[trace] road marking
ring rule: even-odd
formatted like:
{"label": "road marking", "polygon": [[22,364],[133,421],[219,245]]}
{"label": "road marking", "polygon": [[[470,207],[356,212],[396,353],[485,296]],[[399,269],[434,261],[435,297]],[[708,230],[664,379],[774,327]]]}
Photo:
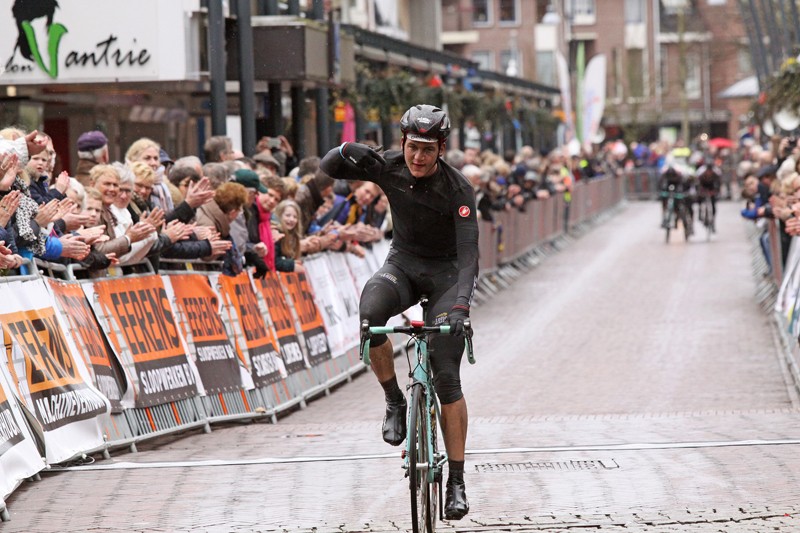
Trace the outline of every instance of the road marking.
{"label": "road marking", "polygon": [[[370,460],[399,458],[399,452],[393,453],[328,456],[270,457],[247,459],[215,459],[188,461],[130,462],[117,462],[79,466],[59,467],[54,465],[44,472],[115,470],[128,470],[141,469],[260,465]],[[800,439],[783,439],[763,440],[753,439],[751,440],[725,441],[695,441],[664,443],[639,443],[595,445],[527,447],[495,448],[468,450],[465,454],[472,455],[522,454],[529,453],[554,453],[608,451],[628,451],[674,449],[712,448],[746,446],[800,445]]]}

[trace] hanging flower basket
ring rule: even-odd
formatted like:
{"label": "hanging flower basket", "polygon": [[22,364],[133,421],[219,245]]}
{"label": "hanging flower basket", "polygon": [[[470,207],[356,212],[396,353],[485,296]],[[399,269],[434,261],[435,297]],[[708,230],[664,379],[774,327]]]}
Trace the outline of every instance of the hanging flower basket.
{"label": "hanging flower basket", "polygon": [[779,72],[768,81],[768,86],[764,94],[763,103],[769,116],[781,110],[787,110],[796,113],[800,108],[800,63],[794,58],[789,58],[783,63]]}

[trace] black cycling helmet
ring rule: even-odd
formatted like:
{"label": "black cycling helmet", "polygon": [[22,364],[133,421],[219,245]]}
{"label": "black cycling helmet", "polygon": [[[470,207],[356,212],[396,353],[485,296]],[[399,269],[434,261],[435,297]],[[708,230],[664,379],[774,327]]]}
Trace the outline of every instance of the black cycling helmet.
{"label": "black cycling helmet", "polygon": [[413,106],[407,110],[401,119],[400,124],[401,130],[405,137],[411,140],[425,142],[440,142],[445,140],[448,136],[450,132],[450,121],[445,112],[440,108],[430,105],[421,104]]}

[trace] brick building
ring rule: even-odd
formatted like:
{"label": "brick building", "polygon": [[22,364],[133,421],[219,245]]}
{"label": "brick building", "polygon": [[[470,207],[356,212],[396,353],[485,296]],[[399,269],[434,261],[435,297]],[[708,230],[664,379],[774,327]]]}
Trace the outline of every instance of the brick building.
{"label": "brick building", "polygon": [[[752,73],[745,30],[737,2],[730,0],[688,0],[683,12],[670,8],[675,0],[442,0],[442,43],[445,49],[464,55],[486,68],[551,85],[557,85],[555,55],[560,50],[569,60],[575,102],[575,62],[578,43],[583,43],[586,61],[596,54],[605,54],[607,61],[605,127],[607,134],[649,139],[679,135],[683,118],[688,118],[692,137],[703,132],[713,136],[735,136],[749,103],[745,100],[731,100],[718,96],[723,90]],[[685,64],[685,76],[681,75],[681,62]]]}

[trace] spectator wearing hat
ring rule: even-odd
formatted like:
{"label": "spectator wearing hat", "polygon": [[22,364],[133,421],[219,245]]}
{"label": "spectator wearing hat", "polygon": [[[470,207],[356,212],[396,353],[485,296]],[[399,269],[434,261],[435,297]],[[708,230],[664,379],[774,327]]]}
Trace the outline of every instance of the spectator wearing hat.
{"label": "spectator wearing hat", "polygon": [[250,215],[249,207],[253,205],[256,200],[258,194],[266,194],[269,190],[261,181],[258,175],[255,171],[248,169],[239,169],[234,172],[232,181],[243,186],[247,193],[247,200],[242,211],[237,217],[230,222],[230,235],[236,248],[241,255],[244,260],[249,240],[248,233],[248,219]]}
{"label": "spectator wearing hat", "polygon": [[280,167],[279,163],[270,150],[264,150],[254,155],[253,159],[256,165],[256,170],[260,170],[262,169],[268,172],[273,176],[280,176],[279,171]]}
{"label": "spectator wearing hat", "polygon": [[276,266],[275,241],[279,236],[273,229],[271,224],[272,214],[277,205],[285,198],[285,185],[284,180],[276,176],[266,176],[260,180],[268,192],[259,192],[256,196],[255,200],[245,211],[248,241],[245,245],[245,259],[247,264],[256,267],[255,277],[262,277],[268,270],[272,271],[279,270]]}
{"label": "spectator wearing hat", "polygon": [[108,141],[106,135],[102,132],[94,129],[93,131],[85,132],[78,137],[77,144],[77,150],[79,159],[75,171],[75,178],[85,187],[90,185],[89,173],[93,167],[99,164],[108,164],[109,160]]}

